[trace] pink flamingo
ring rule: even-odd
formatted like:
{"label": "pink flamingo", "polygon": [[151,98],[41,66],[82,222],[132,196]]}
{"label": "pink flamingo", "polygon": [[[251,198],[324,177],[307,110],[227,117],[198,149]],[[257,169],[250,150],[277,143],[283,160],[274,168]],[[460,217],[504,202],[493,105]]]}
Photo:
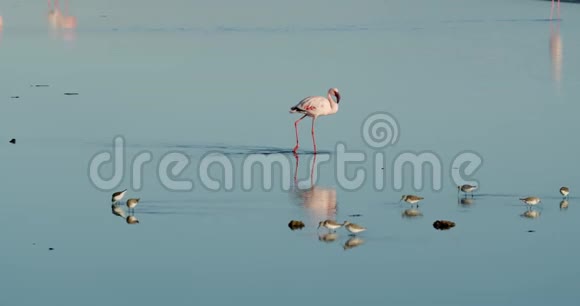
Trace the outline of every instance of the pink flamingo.
{"label": "pink flamingo", "polygon": [[[322,116],[335,114],[338,110],[338,104],[341,98],[340,94],[337,88],[330,88],[327,93],[327,97],[317,96],[310,96],[305,98],[290,109],[290,113],[300,113],[304,115],[294,123],[296,135],[296,145],[293,150],[295,154],[299,148],[298,127],[298,123],[307,116],[312,117],[312,126],[311,130],[314,148],[314,153],[316,153],[316,149],[315,132],[314,128],[317,117]],[[332,95],[336,97],[336,102],[332,99]]]}
{"label": "pink flamingo", "polygon": [[[555,0],[552,0],[551,3],[551,10],[550,19],[553,19],[553,14],[555,2]],[[558,18],[560,18],[560,0],[557,0],[557,10]]]}

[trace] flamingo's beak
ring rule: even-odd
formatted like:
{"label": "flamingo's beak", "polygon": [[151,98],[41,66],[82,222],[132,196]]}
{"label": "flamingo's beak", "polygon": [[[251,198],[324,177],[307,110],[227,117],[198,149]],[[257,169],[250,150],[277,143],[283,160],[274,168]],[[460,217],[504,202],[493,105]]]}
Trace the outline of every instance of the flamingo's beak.
{"label": "flamingo's beak", "polygon": [[339,92],[337,91],[334,92],[336,99],[337,97],[337,103],[339,103],[341,98],[341,96]]}

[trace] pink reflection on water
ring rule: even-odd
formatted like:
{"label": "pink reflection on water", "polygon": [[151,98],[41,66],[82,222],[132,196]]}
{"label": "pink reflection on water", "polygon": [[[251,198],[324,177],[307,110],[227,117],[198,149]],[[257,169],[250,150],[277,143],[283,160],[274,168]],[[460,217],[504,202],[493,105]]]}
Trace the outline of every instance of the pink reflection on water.
{"label": "pink reflection on water", "polygon": [[75,31],[77,27],[77,19],[75,16],[69,15],[69,0],[64,0],[65,4],[64,12],[62,11],[59,5],[59,1],[57,0],[52,1],[48,0],[48,21],[54,35],[61,38],[65,40],[73,40],[77,37]]}
{"label": "pink reflection on water", "polygon": [[560,24],[561,23],[557,22],[555,28],[552,23],[550,21],[550,39],[549,44],[550,54],[552,69],[552,77],[556,84],[559,90],[560,89],[562,77],[563,59],[563,44],[562,39],[560,33]]}
{"label": "pink reflection on water", "polygon": [[[314,184],[314,178],[316,174],[314,170],[316,169],[316,153],[313,157],[309,179],[311,184],[309,188],[303,189],[298,188],[297,180],[295,175],[295,187],[294,194],[298,200],[298,204],[304,208],[309,216],[311,224],[318,224],[318,222],[328,219],[334,220],[336,218],[337,204],[337,198],[336,189],[332,188],[321,187]],[[299,160],[299,156],[295,153],[296,163],[295,173],[298,173]]]}
{"label": "pink reflection on water", "polygon": [[2,38],[3,22],[3,18],[1,15],[0,18],[0,44],[1,46]]}

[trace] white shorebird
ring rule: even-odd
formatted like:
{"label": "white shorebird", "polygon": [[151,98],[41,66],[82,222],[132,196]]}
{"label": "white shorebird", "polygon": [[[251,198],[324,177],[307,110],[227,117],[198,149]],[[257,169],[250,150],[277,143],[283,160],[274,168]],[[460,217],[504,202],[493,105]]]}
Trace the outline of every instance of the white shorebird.
{"label": "white shorebird", "polygon": [[324,227],[330,230],[334,230],[333,231],[343,226],[343,224],[341,223],[339,223],[334,220],[327,220],[323,221],[320,221],[318,227],[318,228],[323,227]]}
{"label": "white shorebird", "polygon": [[366,230],[366,228],[356,224],[352,223],[351,223],[348,221],[344,221],[343,226],[350,232],[354,234],[362,232]]}
{"label": "white shorebird", "polygon": [[570,192],[568,187],[561,187],[559,191],[560,191],[561,195],[565,198],[568,198],[569,192]]}
{"label": "white shorebird", "polygon": [[420,196],[412,195],[403,195],[400,201],[404,201],[412,205],[415,204],[419,205],[417,203],[423,200],[424,198]]}
{"label": "white shorebird", "polygon": [[333,220],[326,220],[324,221],[320,221],[318,227],[318,228],[323,227],[324,227],[330,230],[335,230],[343,226],[341,225],[344,225]]}
{"label": "white shorebird", "polygon": [[133,212],[135,207],[136,207],[140,200],[140,198],[132,198],[127,200],[126,205],[127,206],[129,211],[133,210]]}
{"label": "white shorebird", "polygon": [[465,196],[467,196],[467,193],[471,193],[472,198],[473,196],[473,192],[479,187],[467,184],[463,184],[465,185],[459,186],[457,187],[459,193],[459,191],[464,192]]}
{"label": "white shorebird", "polygon": [[[294,123],[296,135],[296,145],[293,150],[295,154],[299,148],[298,127],[298,123],[307,116],[312,117],[312,126],[311,131],[315,154],[316,152],[315,129],[314,129],[316,117],[334,114],[338,111],[339,107],[338,107],[341,97],[337,88],[330,88],[327,93],[327,97],[319,96],[310,96],[305,98],[290,109],[290,113],[300,113],[304,115]],[[336,96],[336,101],[332,100],[332,96]]]}
{"label": "white shorebird", "polygon": [[124,196],[127,190],[126,188],[125,190],[113,193],[112,198],[112,202],[115,203],[120,201]]}
{"label": "white shorebird", "polygon": [[540,203],[541,203],[541,199],[539,197],[535,197],[531,196],[533,197],[520,198],[521,201],[527,205],[531,206],[536,205]]}

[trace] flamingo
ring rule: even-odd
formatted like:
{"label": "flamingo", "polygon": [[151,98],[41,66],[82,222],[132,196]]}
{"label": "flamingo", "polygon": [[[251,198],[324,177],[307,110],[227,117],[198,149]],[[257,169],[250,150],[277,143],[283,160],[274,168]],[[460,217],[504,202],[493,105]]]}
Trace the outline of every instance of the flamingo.
{"label": "flamingo", "polygon": [[[294,123],[296,135],[296,145],[293,150],[295,154],[299,148],[298,129],[298,123],[307,116],[312,117],[312,126],[311,131],[314,148],[314,152],[316,155],[316,150],[315,133],[314,129],[315,121],[319,116],[331,115],[338,112],[338,104],[341,98],[340,94],[337,88],[330,88],[327,93],[327,97],[317,96],[310,96],[305,98],[290,109],[290,113],[300,113],[304,115]],[[336,97],[336,102],[332,99],[332,95]]]}

